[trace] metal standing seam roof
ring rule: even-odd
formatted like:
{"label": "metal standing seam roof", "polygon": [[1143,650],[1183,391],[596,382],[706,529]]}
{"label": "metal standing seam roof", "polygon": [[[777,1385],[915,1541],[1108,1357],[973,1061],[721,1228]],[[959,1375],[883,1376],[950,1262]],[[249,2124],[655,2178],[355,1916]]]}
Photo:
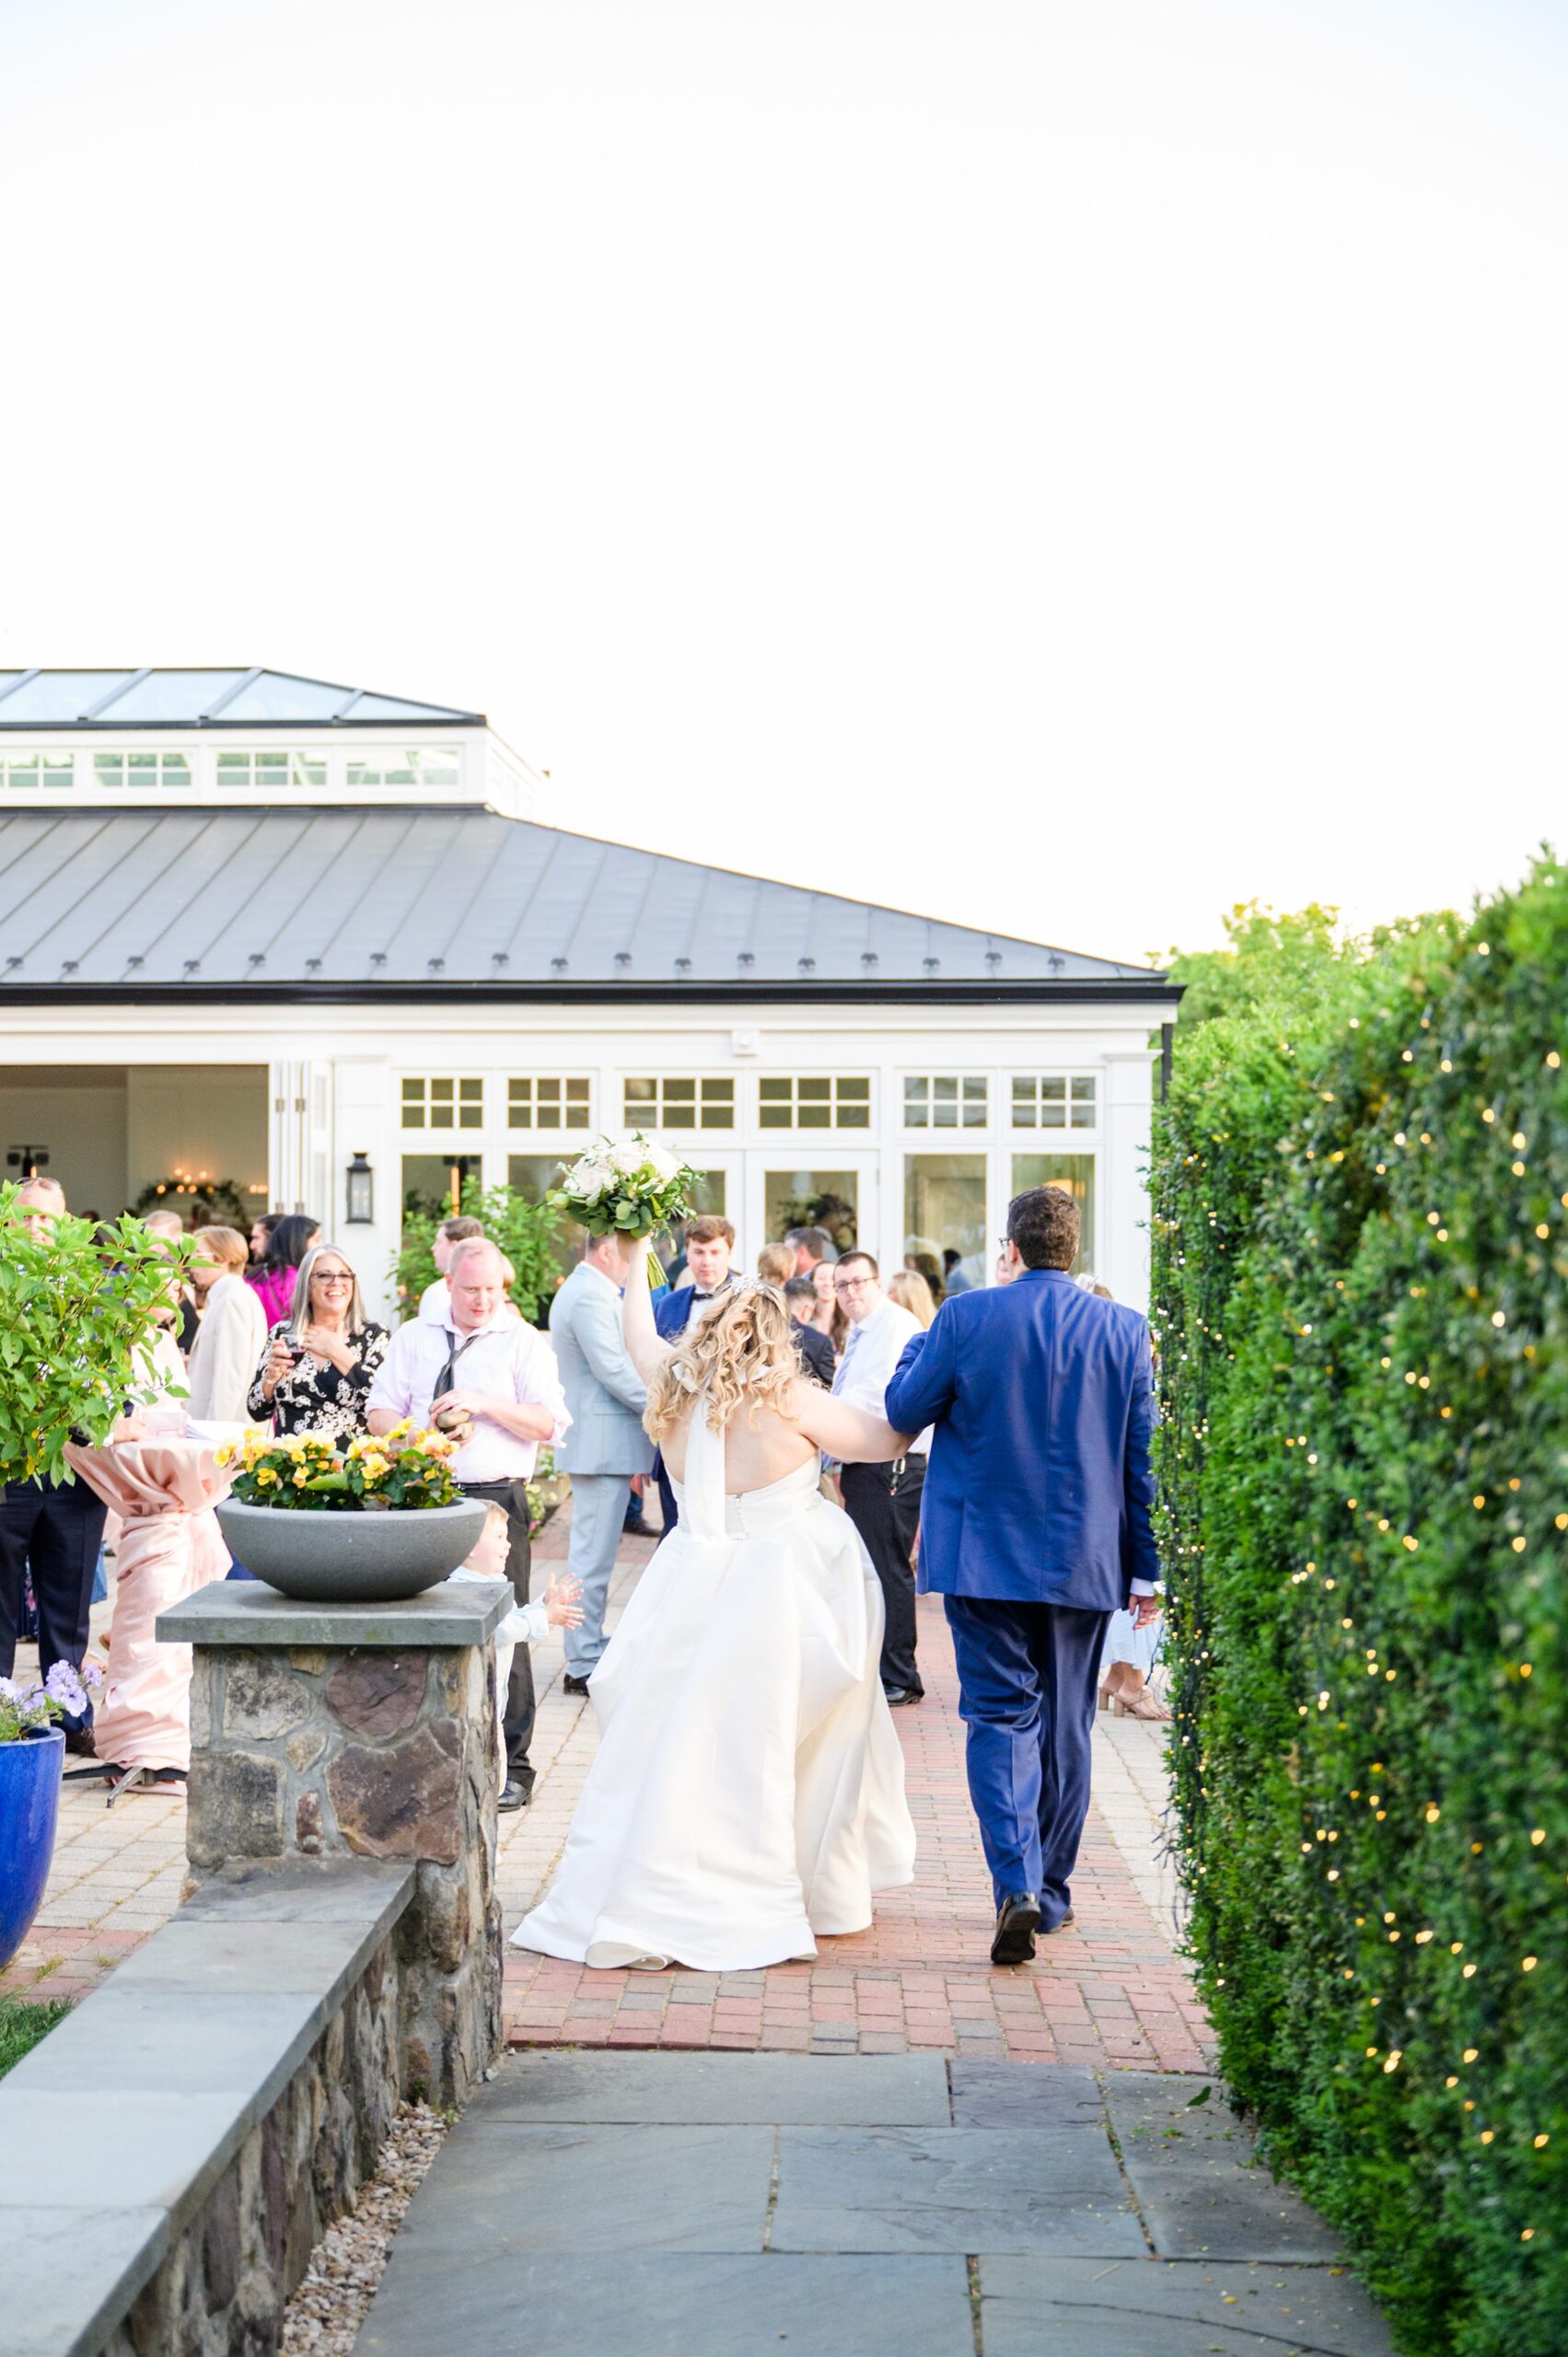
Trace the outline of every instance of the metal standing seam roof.
{"label": "metal standing seam roof", "polygon": [[1176,996],[1162,973],[571,833],[482,808],[341,806],[43,808],[0,813],[0,998],[134,994],[145,990],[388,998],[457,990],[569,997],[581,993],[834,995],[986,988],[989,995]]}
{"label": "metal standing seam roof", "polygon": [[131,728],[366,726],[485,726],[485,715],[259,668],[223,668],[0,669],[0,729],[123,729]]}

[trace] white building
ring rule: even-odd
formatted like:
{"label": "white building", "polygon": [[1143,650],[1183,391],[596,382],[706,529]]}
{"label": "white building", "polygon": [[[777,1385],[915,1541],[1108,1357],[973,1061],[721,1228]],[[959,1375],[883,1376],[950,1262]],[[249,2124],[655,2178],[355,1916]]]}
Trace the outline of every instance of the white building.
{"label": "white building", "polygon": [[537,1190],[594,1129],[642,1126],[688,1148],[748,1255],[819,1204],[891,1267],[912,1253],[983,1280],[1012,1192],[1047,1178],[1072,1186],[1085,1206],[1085,1260],[1119,1297],[1142,1305],[1147,1289],[1144,1187],[1152,1083],[1179,993],[1162,974],[594,840],[543,823],[541,782],[473,714],[266,671],[0,672],[0,1139],[9,1177],[45,1158],[75,1208],[111,1215],[150,1189],[231,1180],[248,1207],[309,1208],[354,1255],[371,1295],[383,1298],[405,1201],[446,1199],[465,1172]]}

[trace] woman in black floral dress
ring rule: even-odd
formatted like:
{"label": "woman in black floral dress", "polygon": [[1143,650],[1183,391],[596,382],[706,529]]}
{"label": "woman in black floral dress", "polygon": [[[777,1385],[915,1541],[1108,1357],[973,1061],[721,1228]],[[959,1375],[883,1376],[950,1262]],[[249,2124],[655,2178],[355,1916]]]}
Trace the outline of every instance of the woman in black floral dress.
{"label": "woman in black floral dress", "polygon": [[356,1277],[344,1253],[325,1244],[311,1251],[300,1266],[290,1318],[274,1325],[247,1401],[250,1415],[258,1422],[271,1419],[274,1435],[282,1437],[309,1430],[343,1444],[366,1433],[366,1399],[389,1339],[384,1326],[366,1320]]}

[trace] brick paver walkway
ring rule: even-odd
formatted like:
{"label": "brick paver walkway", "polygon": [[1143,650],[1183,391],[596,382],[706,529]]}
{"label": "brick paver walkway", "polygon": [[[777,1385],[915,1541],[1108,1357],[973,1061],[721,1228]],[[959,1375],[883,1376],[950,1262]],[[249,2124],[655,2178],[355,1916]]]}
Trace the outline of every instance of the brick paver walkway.
{"label": "brick paver walkway", "polygon": [[[598,1972],[507,1947],[505,2015],[510,2043],[888,2053],[926,2049],[1052,2062],[1177,2071],[1201,2070],[1209,2057],[1207,2025],[1172,1947],[1174,1882],[1156,1858],[1157,1816],[1166,1797],[1160,1727],[1102,1716],[1097,1728],[1096,1798],[1074,1884],[1074,1926],[1042,1942],[1035,1967],[998,1973],[988,1964],[993,1912],[979,1837],[967,1795],[953,1655],[938,1602],[921,1605],[920,1655],[926,1701],[896,1714],[920,1848],[914,1886],[883,1897],[868,1933],[821,1942],[819,1961],[738,1974]],[[594,1747],[592,1707],[562,1693],[558,1659],[541,1658],[536,1799],[525,1814],[503,1822],[500,1887],[508,1933],[549,1883]],[[648,1541],[623,1545],[612,1601],[610,1624],[652,1552]],[[544,1562],[564,1554],[564,1517],[556,1518],[537,1550]]]}
{"label": "brick paver walkway", "polygon": [[[922,1604],[920,1652],[927,1701],[897,1715],[920,1846],[915,1886],[884,1897],[869,1933],[823,1943],[818,1962],[738,1975],[595,1973],[507,1947],[505,2018],[512,2043],[877,2053],[932,2050],[1180,2072],[1203,2068],[1209,2050],[1205,2023],[1172,1947],[1174,1881],[1157,1859],[1157,1818],[1166,1798],[1160,1728],[1101,1716],[1097,1731],[1096,1798],[1074,1888],[1075,1927],[1041,1943],[1039,1963],[1015,1974],[989,1968],[989,1887],[966,1790],[952,1656],[939,1607]],[[182,1799],[129,1796],[107,1812],[99,1785],[66,1786],[54,1864],[42,1909],[0,1992],[79,1997],[174,1911],[184,1879]],[[563,1695],[561,1645],[554,1636],[535,1656],[540,1696],[534,1805],[501,1822],[500,1887],[508,1934],[545,1886],[559,1856],[594,1744],[591,1707]],[[618,1568],[610,1622],[653,1552],[650,1541],[626,1540]],[[564,1556],[568,1509],[547,1528],[537,1550],[541,1569]]]}

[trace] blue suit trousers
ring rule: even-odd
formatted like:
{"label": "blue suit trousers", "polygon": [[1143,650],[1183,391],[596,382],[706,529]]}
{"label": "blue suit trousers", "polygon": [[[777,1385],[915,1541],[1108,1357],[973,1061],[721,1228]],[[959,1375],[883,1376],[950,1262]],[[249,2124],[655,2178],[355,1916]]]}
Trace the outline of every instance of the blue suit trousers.
{"label": "blue suit trousers", "polygon": [[583,1620],[579,1627],[565,1631],[564,1645],[567,1674],[590,1678],[608,1643],[604,1628],[605,1611],[627,1505],[629,1475],[623,1472],[572,1476],[572,1520],[569,1533],[567,1571],[581,1581]]}
{"label": "blue suit trousers", "polygon": [[967,1774],[998,1906],[1007,1895],[1031,1890],[1040,1897],[1043,1928],[1055,1928],[1070,1907],[1069,1884],[1089,1805],[1092,1739],[1099,1665],[1109,1612],[1063,1606],[948,1595],[945,1600],[960,1683],[960,1713],[967,1725]]}

